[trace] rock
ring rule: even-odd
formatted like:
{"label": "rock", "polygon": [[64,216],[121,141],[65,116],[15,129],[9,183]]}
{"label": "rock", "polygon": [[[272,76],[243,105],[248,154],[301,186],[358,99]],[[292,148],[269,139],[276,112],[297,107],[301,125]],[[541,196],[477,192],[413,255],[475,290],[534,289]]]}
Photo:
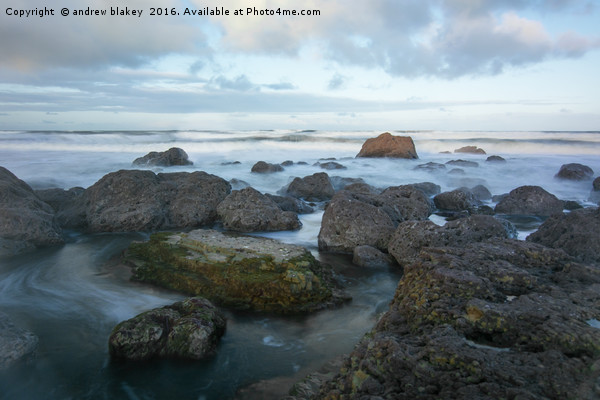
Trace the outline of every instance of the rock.
{"label": "rock", "polygon": [[37,190],[35,192],[38,197],[52,207],[55,213],[55,217],[58,223],[62,228],[83,229],[87,227],[85,204],[83,200],[83,195],[86,189],[79,187],[75,187],[67,190],[57,188],[53,189]]}
{"label": "rock", "polygon": [[588,201],[600,205],[600,191],[592,191],[589,196]]}
{"label": "rock", "polygon": [[355,178],[335,176],[331,176],[333,177],[330,177],[330,181],[333,187],[336,192],[345,188],[350,185],[355,184],[366,184],[362,178]]}
{"label": "rock", "polygon": [[448,175],[461,175],[461,176],[466,174],[464,170],[460,168],[454,168],[449,171],[448,170]]}
{"label": "rock", "polygon": [[547,219],[538,229],[538,230],[527,237],[528,241],[541,244],[553,248],[561,249],[581,262],[594,263],[600,263],[600,208],[587,208],[585,209],[580,209],[564,214],[556,214]]}
{"label": "rock", "polygon": [[226,229],[242,232],[269,231],[296,230],[300,228],[301,224],[296,213],[289,211],[284,211],[271,199],[251,187],[248,187],[238,191],[234,189],[217,207],[217,213],[223,224]]}
{"label": "rock", "polygon": [[596,191],[600,191],[600,176],[598,177],[596,177],[593,182],[593,190]]}
{"label": "rock", "polygon": [[331,162],[322,163],[318,162],[314,165],[317,166],[321,167],[320,168],[328,170],[343,169],[347,169],[347,167],[339,163],[331,161]]}
{"label": "rock", "polygon": [[454,150],[454,153],[460,153],[479,154],[486,154],[486,152],[482,149],[475,146],[465,146]]}
{"label": "rock", "polygon": [[374,204],[376,205],[389,215],[395,226],[404,221],[409,220],[426,220],[433,211],[433,208],[428,197],[424,192],[413,185],[403,185],[386,188],[382,193],[374,196]]}
{"label": "rock", "polygon": [[470,210],[475,209],[481,203],[469,188],[459,188],[452,191],[440,193],[433,198],[434,203],[437,208],[441,210],[455,211]]}
{"label": "rock", "polygon": [[188,156],[186,152],[180,148],[175,147],[163,152],[151,152],[144,156],[136,159],[133,161],[133,165],[138,166],[162,166],[166,167],[171,166],[179,166],[192,165],[193,163],[188,160]]}
{"label": "rock", "polygon": [[446,162],[446,165],[450,165],[460,167],[467,167],[471,168],[480,166],[477,162],[459,159],[460,160],[453,160]]}
{"label": "rock", "polygon": [[251,172],[256,173],[270,173],[279,172],[284,170],[282,166],[278,164],[273,164],[262,161],[258,161],[260,162],[255,163],[251,169]]}
{"label": "rock", "polygon": [[43,246],[63,244],[62,231],[55,218],[54,211],[51,206],[39,199],[29,185],[19,179],[7,169],[0,167],[0,255],[10,255],[34,248]]}
{"label": "rock", "polygon": [[232,190],[240,190],[244,188],[248,187],[251,185],[247,182],[236,178],[234,178],[229,181],[229,182],[231,186]]}
{"label": "rock", "polygon": [[6,370],[19,361],[26,360],[34,355],[37,349],[38,339],[33,333],[21,328],[15,326],[8,316],[0,311],[0,371]]}
{"label": "rock", "polygon": [[592,180],[594,172],[590,167],[581,164],[575,163],[571,163],[562,165],[559,171],[555,176],[555,178],[580,181],[581,180]]}
{"label": "rock", "polygon": [[429,247],[452,246],[463,246],[473,242],[480,242],[492,238],[502,239],[510,236],[505,225],[509,221],[502,222],[493,217],[485,215],[475,215],[468,217],[448,222],[444,226],[439,226],[430,221],[408,221],[400,224],[391,238],[388,248],[389,252],[401,266],[409,264],[415,260],[423,248]]}
{"label": "rock", "polygon": [[493,156],[489,156],[486,160],[488,162],[498,162],[503,163],[507,161],[503,158],[503,157],[495,155],[491,155]]}
{"label": "rock", "polygon": [[468,399],[515,398],[531,399],[597,398],[600,356],[600,330],[589,323],[600,315],[600,304],[597,300],[600,287],[600,270],[573,263],[564,252],[522,241],[502,240],[490,242],[472,243],[459,247],[425,248],[414,264],[406,266],[389,310],[346,358],[336,374],[321,386],[316,398],[380,399]]}
{"label": "rock", "polygon": [[264,194],[269,198],[275,202],[283,211],[290,211],[299,214],[306,214],[313,213],[314,209],[303,201],[293,197],[289,196],[280,196],[268,194]]}
{"label": "rock", "polygon": [[546,191],[542,188],[538,186],[521,186],[511,191],[506,197],[502,198],[495,208],[495,213],[506,214],[548,216],[557,213],[561,213],[563,209],[563,203],[555,196]]}
{"label": "rock", "polygon": [[583,208],[584,207],[577,202],[572,200],[565,200],[567,201],[563,201],[563,209],[565,210],[572,211],[574,210]]}
{"label": "rock", "polygon": [[235,161],[231,162],[223,162],[220,164],[224,166],[235,165],[239,165],[242,163],[239,161]]}
{"label": "rock", "polygon": [[446,170],[446,166],[444,164],[433,162],[429,162],[427,163],[418,165],[412,169],[417,170],[425,170],[431,172],[435,172],[443,170]]}
{"label": "rock", "polygon": [[272,239],[226,234],[212,230],[196,230],[185,233],[159,233],[151,235],[150,240],[143,243],[132,243],[124,256],[124,260],[133,267],[133,280],[145,282],[192,295],[205,297],[221,305],[234,308],[288,314],[314,311],[337,304],[348,299],[334,287],[332,269],[317,262],[310,252],[301,246],[282,243]]}
{"label": "rock", "polygon": [[216,348],[220,338],[225,333],[226,321],[224,315],[207,300],[197,297],[186,299],[168,306],[147,311],[131,319],[119,323],[112,331],[109,338],[109,352],[112,357],[133,360],[146,360],[157,357],[170,358],[178,358],[198,360],[214,354]]}
{"label": "rock", "polygon": [[438,185],[431,182],[419,182],[421,183],[417,183],[405,185],[412,187],[421,191],[427,196],[429,197],[434,196],[440,193],[442,188]]}
{"label": "rock", "polygon": [[155,175],[152,171],[142,170],[121,170],[106,175],[84,192],[88,229],[93,232],[130,231],[148,231],[165,229],[198,227],[214,223],[217,217],[216,207],[232,190],[228,182],[216,176],[199,171],[191,173],[186,172],[161,174]]}
{"label": "rock", "polygon": [[394,262],[393,258],[388,254],[382,252],[376,248],[366,245],[362,245],[354,248],[353,253],[353,258],[352,260],[353,264],[363,267],[384,267],[392,265]]}
{"label": "rock", "polygon": [[280,165],[284,167],[295,165],[293,164],[295,163],[291,160],[287,160],[283,162]]}
{"label": "rock", "polygon": [[492,195],[491,193],[485,186],[481,185],[477,185],[469,190],[473,193],[473,194],[477,200],[482,201],[490,200],[492,199]]}
{"label": "rock", "polygon": [[329,177],[326,173],[322,172],[301,178],[297,177],[289,184],[287,188],[283,190],[287,195],[307,201],[323,201],[330,200],[335,193]]}
{"label": "rock", "polygon": [[356,157],[383,157],[398,158],[417,159],[418,157],[412,138],[403,136],[393,136],[388,131],[375,138],[367,139]]}

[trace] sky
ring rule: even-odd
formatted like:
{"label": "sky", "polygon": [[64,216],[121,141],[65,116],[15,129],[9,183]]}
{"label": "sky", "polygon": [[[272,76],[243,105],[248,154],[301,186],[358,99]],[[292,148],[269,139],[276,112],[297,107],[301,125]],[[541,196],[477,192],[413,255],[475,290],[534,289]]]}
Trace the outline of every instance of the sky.
{"label": "sky", "polygon": [[[444,130],[535,130],[600,131],[600,0],[158,0],[152,3],[145,0],[0,0],[0,130],[140,130],[203,129]],[[73,15],[88,10],[106,10],[108,15]],[[274,15],[248,15],[248,6]],[[196,15],[217,9],[230,15]],[[290,9],[312,15],[282,15]],[[158,6],[161,15],[151,15],[151,6]],[[43,9],[54,9],[53,15],[44,15]],[[111,15],[117,9],[130,15]],[[141,15],[132,15],[130,10],[141,10]]]}

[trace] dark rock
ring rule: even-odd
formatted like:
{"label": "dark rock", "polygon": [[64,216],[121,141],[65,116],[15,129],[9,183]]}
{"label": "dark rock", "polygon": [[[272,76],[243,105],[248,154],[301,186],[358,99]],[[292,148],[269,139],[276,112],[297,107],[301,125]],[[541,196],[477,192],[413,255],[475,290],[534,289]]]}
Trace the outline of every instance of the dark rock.
{"label": "dark rock", "polygon": [[466,174],[464,170],[460,168],[454,168],[449,171],[448,172],[449,175],[464,175]]}
{"label": "dark rock", "polygon": [[251,185],[247,182],[236,178],[234,178],[229,181],[229,182],[231,186],[232,190],[240,190],[250,186]]}
{"label": "dark rock", "polygon": [[361,184],[366,184],[362,178],[354,178],[335,176],[333,176],[329,178],[333,187],[336,192],[343,189],[352,184],[360,183]]}
{"label": "dark rock", "polygon": [[570,200],[566,200],[568,201],[563,201],[563,209],[566,210],[572,211],[574,210],[583,208],[583,206],[578,203],[578,202]]}
{"label": "dark rock", "polygon": [[84,192],[88,228],[94,232],[127,231],[149,231],[162,229],[189,228],[213,224],[217,217],[216,206],[229,194],[231,187],[228,182],[216,176],[199,171],[191,173],[181,172],[155,175],[152,171],[134,170],[120,170],[106,175]]}
{"label": "dark rock", "polygon": [[600,191],[592,191],[589,196],[588,201],[600,205]]}
{"label": "dark rock", "polygon": [[297,165],[308,165],[308,163],[304,161],[301,161],[297,162]]}
{"label": "dark rock", "polygon": [[285,160],[287,161],[282,162],[280,165],[284,167],[291,166],[295,163],[294,162],[290,160]]}
{"label": "dark rock", "polygon": [[133,161],[133,165],[138,166],[162,166],[166,167],[171,166],[179,166],[192,165],[193,163],[188,160],[188,156],[186,152],[180,148],[175,148],[175,147],[163,152],[151,152],[144,156],[136,159]]}
{"label": "dark rock", "polygon": [[353,264],[363,267],[384,267],[392,265],[394,262],[393,258],[388,254],[382,252],[376,248],[366,245],[362,245],[354,248],[353,253]]}
{"label": "dark rock", "polygon": [[498,203],[508,196],[509,194],[510,193],[506,193],[498,195],[493,195],[492,198],[492,202],[497,203]]}
{"label": "dark rock", "polygon": [[284,211],[271,199],[251,187],[248,187],[238,191],[234,190],[217,206],[217,212],[226,229],[242,232],[269,231],[294,230],[300,228],[301,224],[296,213],[289,211]]}
{"label": "dark rock", "polygon": [[54,210],[56,219],[59,225],[64,228],[82,229],[87,226],[85,204],[83,200],[84,189],[80,187],[76,187],[66,190],[57,188],[53,189],[36,190],[35,193],[40,199],[50,205]]}
{"label": "dark rock", "polygon": [[465,146],[454,150],[454,153],[460,153],[479,154],[486,154],[486,153],[483,149],[479,148],[476,146]]}
{"label": "dark rock", "polygon": [[600,208],[587,208],[573,211],[569,213],[556,214],[547,219],[539,228],[538,230],[527,237],[528,241],[539,243],[546,246],[563,250],[570,255],[581,262],[600,262]]}
{"label": "dark rock", "polygon": [[412,138],[403,136],[393,136],[388,131],[375,138],[367,139],[356,157],[383,157],[400,158],[417,159],[418,157]]}
{"label": "dark rock", "polygon": [[436,195],[440,193],[442,188],[438,185],[431,182],[421,182],[419,183],[409,184],[404,186],[409,186],[419,190],[423,192],[426,196],[431,197]]}
{"label": "dark rock", "polygon": [[300,246],[282,243],[273,239],[226,234],[213,230],[196,230],[185,233],[154,233],[148,242],[131,244],[124,256],[127,263],[133,267],[133,279],[149,283],[188,294],[205,297],[219,304],[229,307],[287,314],[313,311],[337,304],[348,299],[333,285],[333,272],[331,268],[319,263],[308,250]]}
{"label": "dark rock", "polygon": [[412,185],[403,185],[388,188],[373,198],[373,203],[379,207],[389,215],[395,226],[404,221],[409,220],[426,220],[433,211],[433,208],[428,198],[422,190],[416,188]]}
{"label": "dark rock", "polygon": [[335,193],[329,177],[326,173],[322,172],[301,178],[297,177],[292,181],[284,191],[287,195],[308,201],[323,201],[331,199]]}
{"label": "dark rock", "polygon": [[233,165],[239,165],[242,163],[239,161],[234,161],[232,162],[224,162],[220,164],[224,166]]}
{"label": "dark rock", "polygon": [[284,170],[282,166],[278,164],[273,164],[262,161],[258,161],[260,162],[255,163],[251,169],[251,172],[256,173],[270,173],[279,172]]}
{"label": "dark rock", "polygon": [[562,165],[559,171],[555,176],[555,178],[570,180],[578,180],[576,181],[585,180],[592,180],[594,172],[590,167],[580,164],[574,163]]}
{"label": "dark rock", "polygon": [[598,177],[596,177],[593,182],[593,190],[596,191],[600,191],[600,176]]}
{"label": "dark rock", "polygon": [[37,336],[30,332],[14,325],[8,316],[0,311],[0,371],[8,369],[15,363],[29,359],[34,355],[37,349],[38,341]]}
{"label": "dark rock", "polygon": [[19,179],[7,169],[0,167],[0,255],[14,254],[37,247],[64,243],[61,230],[55,218],[54,211],[51,206],[39,199],[29,185]]}
{"label": "dark rock", "polygon": [[442,170],[446,170],[446,166],[444,164],[433,162],[427,162],[429,163],[421,164],[413,168],[415,170],[425,170],[431,172],[436,172]]}
{"label": "dark rock", "polygon": [[389,243],[388,251],[401,266],[409,264],[415,260],[423,248],[429,247],[452,246],[464,246],[469,243],[482,241],[492,238],[502,239],[510,236],[505,226],[509,221],[503,223],[493,217],[485,215],[474,215],[472,216],[451,221],[442,226],[437,225],[430,221],[409,221],[401,223],[394,233]]}
{"label": "dark rock", "polygon": [[299,214],[308,214],[314,212],[313,208],[303,201],[293,197],[289,196],[280,196],[268,194],[264,194],[269,198],[275,202],[283,211],[290,211]]}
{"label": "dark rock", "polygon": [[433,198],[434,203],[437,208],[441,210],[458,211],[474,209],[476,207],[481,204],[481,203],[469,188],[459,188],[452,191],[440,193]]}
{"label": "dark rock", "polygon": [[573,263],[563,252],[527,242],[511,240],[498,240],[457,247],[425,248],[414,264],[406,266],[389,310],[346,358],[338,373],[322,385],[315,398],[385,399],[468,399],[517,398],[529,399],[597,398],[600,356],[600,329],[590,326],[589,321],[600,315],[600,304],[597,300],[600,287],[600,271]]}
{"label": "dark rock", "polygon": [[561,213],[563,209],[563,203],[555,196],[546,191],[542,188],[538,186],[522,186],[513,190],[496,205],[495,209],[496,213],[505,214],[535,215],[538,216],[549,216],[556,213]]}
{"label": "dark rock", "polygon": [[453,160],[446,162],[446,165],[450,165],[460,167],[470,167],[470,168],[474,167],[478,167],[480,165],[476,162],[459,159],[460,160]]}
{"label": "dark rock", "polygon": [[488,162],[498,162],[502,163],[507,161],[503,158],[503,157],[495,155],[491,155],[493,156],[489,156],[486,160]]}
{"label": "dark rock", "polygon": [[207,300],[202,298],[189,298],[171,305],[145,312],[131,319],[122,322],[115,327],[111,333],[109,340],[109,352],[112,357],[134,360],[145,360],[157,357],[193,359],[198,360],[214,354],[220,338],[225,333],[226,321],[224,315]]}
{"label": "dark rock", "polygon": [[335,162],[330,162],[322,163],[318,162],[314,165],[317,166],[321,167],[320,168],[328,170],[343,169],[347,169],[347,167],[339,163]]}
{"label": "dark rock", "polygon": [[481,185],[476,185],[476,186],[470,189],[470,190],[473,194],[477,200],[483,201],[490,200],[492,199],[492,195],[491,193],[485,186]]}

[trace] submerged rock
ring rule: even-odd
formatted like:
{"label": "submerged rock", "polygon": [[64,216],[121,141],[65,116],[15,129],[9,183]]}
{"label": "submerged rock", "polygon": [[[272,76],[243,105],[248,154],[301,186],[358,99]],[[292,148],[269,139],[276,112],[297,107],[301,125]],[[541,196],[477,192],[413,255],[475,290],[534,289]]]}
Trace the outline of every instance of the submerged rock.
{"label": "submerged rock", "polygon": [[192,165],[194,162],[189,161],[187,153],[183,149],[174,147],[166,151],[162,152],[151,152],[142,157],[138,158],[133,161],[133,165],[138,166],[179,166]]}
{"label": "submerged rock", "polygon": [[347,167],[337,162],[331,161],[323,163],[319,162],[313,165],[321,167],[320,168],[328,170],[343,169],[347,169]]}
{"label": "submerged rock", "polygon": [[354,248],[353,253],[353,258],[352,260],[353,264],[363,267],[382,267],[389,266],[394,264],[394,260],[390,255],[383,252],[371,246],[366,245],[362,245]]}
{"label": "submerged rock", "polygon": [[38,339],[33,333],[19,327],[15,326],[6,314],[0,312],[0,371],[7,369],[21,360],[25,360],[33,355],[37,349]]}
{"label": "submerged rock", "polygon": [[145,312],[131,319],[119,323],[112,331],[109,340],[109,352],[112,357],[134,360],[145,360],[157,357],[195,359],[201,359],[213,354],[220,338],[225,333],[226,320],[223,314],[207,300],[202,298],[190,298],[173,304]]}
{"label": "submerged rock", "polygon": [[580,181],[581,180],[592,180],[594,172],[590,167],[577,163],[571,163],[562,165],[559,171],[555,176],[555,178]]}
{"label": "submerged rock", "polygon": [[398,158],[417,159],[418,157],[412,138],[405,136],[393,136],[388,131],[375,138],[371,138],[366,140],[356,157],[383,157]]}
{"label": "submerged rock", "polygon": [[299,214],[308,214],[314,212],[313,208],[303,201],[291,196],[281,196],[269,194],[264,194],[269,198],[275,202],[283,211],[290,211]]}
{"label": "submerged rock", "polygon": [[333,285],[333,273],[331,269],[319,263],[308,250],[300,246],[282,243],[271,239],[225,234],[212,230],[196,230],[186,233],[160,233],[152,235],[149,241],[142,243],[133,243],[125,253],[125,261],[133,267],[133,279],[149,283],[188,294],[202,296],[222,305],[235,308],[281,313],[296,313],[313,311],[339,303],[345,299]]}
{"label": "submerged rock", "polygon": [[285,188],[281,190],[290,196],[308,201],[323,201],[330,200],[333,196],[335,192],[329,177],[325,171],[301,178],[297,177]]}
{"label": "submerged rock", "polygon": [[479,165],[477,162],[459,159],[457,160],[452,160],[445,163],[448,165],[459,167],[468,167],[472,168],[474,167],[478,167]]}
{"label": "submerged rock", "polygon": [[502,198],[495,208],[496,213],[504,214],[525,215],[548,216],[552,215],[556,213],[561,213],[563,209],[563,202],[555,196],[538,186],[522,186],[513,190],[506,196]]}
{"label": "submerged rock", "polygon": [[460,153],[479,154],[486,154],[486,153],[483,149],[479,148],[476,146],[465,146],[454,150],[454,153]]}
{"label": "submerged rock", "polygon": [[488,162],[495,162],[504,163],[507,161],[503,157],[495,155],[491,155],[493,156],[489,156],[486,160]]}

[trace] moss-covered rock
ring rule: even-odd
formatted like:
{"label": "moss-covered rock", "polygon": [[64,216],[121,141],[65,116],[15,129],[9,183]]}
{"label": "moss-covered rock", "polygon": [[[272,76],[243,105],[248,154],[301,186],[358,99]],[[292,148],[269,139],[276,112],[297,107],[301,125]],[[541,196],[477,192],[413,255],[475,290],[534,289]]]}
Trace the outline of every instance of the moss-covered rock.
{"label": "moss-covered rock", "polygon": [[297,313],[317,310],[343,301],[345,297],[333,286],[333,275],[331,269],[319,263],[308,250],[300,246],[285,244],[272,239],[226,234],[213,230],[197,230],[186,233],[159,233],[152,235],[149,241],[142,243],[133,243],[125,253],[125,259],[133,268],[133,279],[154,284],[188,294],[203,296],[222,305],[235,308],[282,313]]}

